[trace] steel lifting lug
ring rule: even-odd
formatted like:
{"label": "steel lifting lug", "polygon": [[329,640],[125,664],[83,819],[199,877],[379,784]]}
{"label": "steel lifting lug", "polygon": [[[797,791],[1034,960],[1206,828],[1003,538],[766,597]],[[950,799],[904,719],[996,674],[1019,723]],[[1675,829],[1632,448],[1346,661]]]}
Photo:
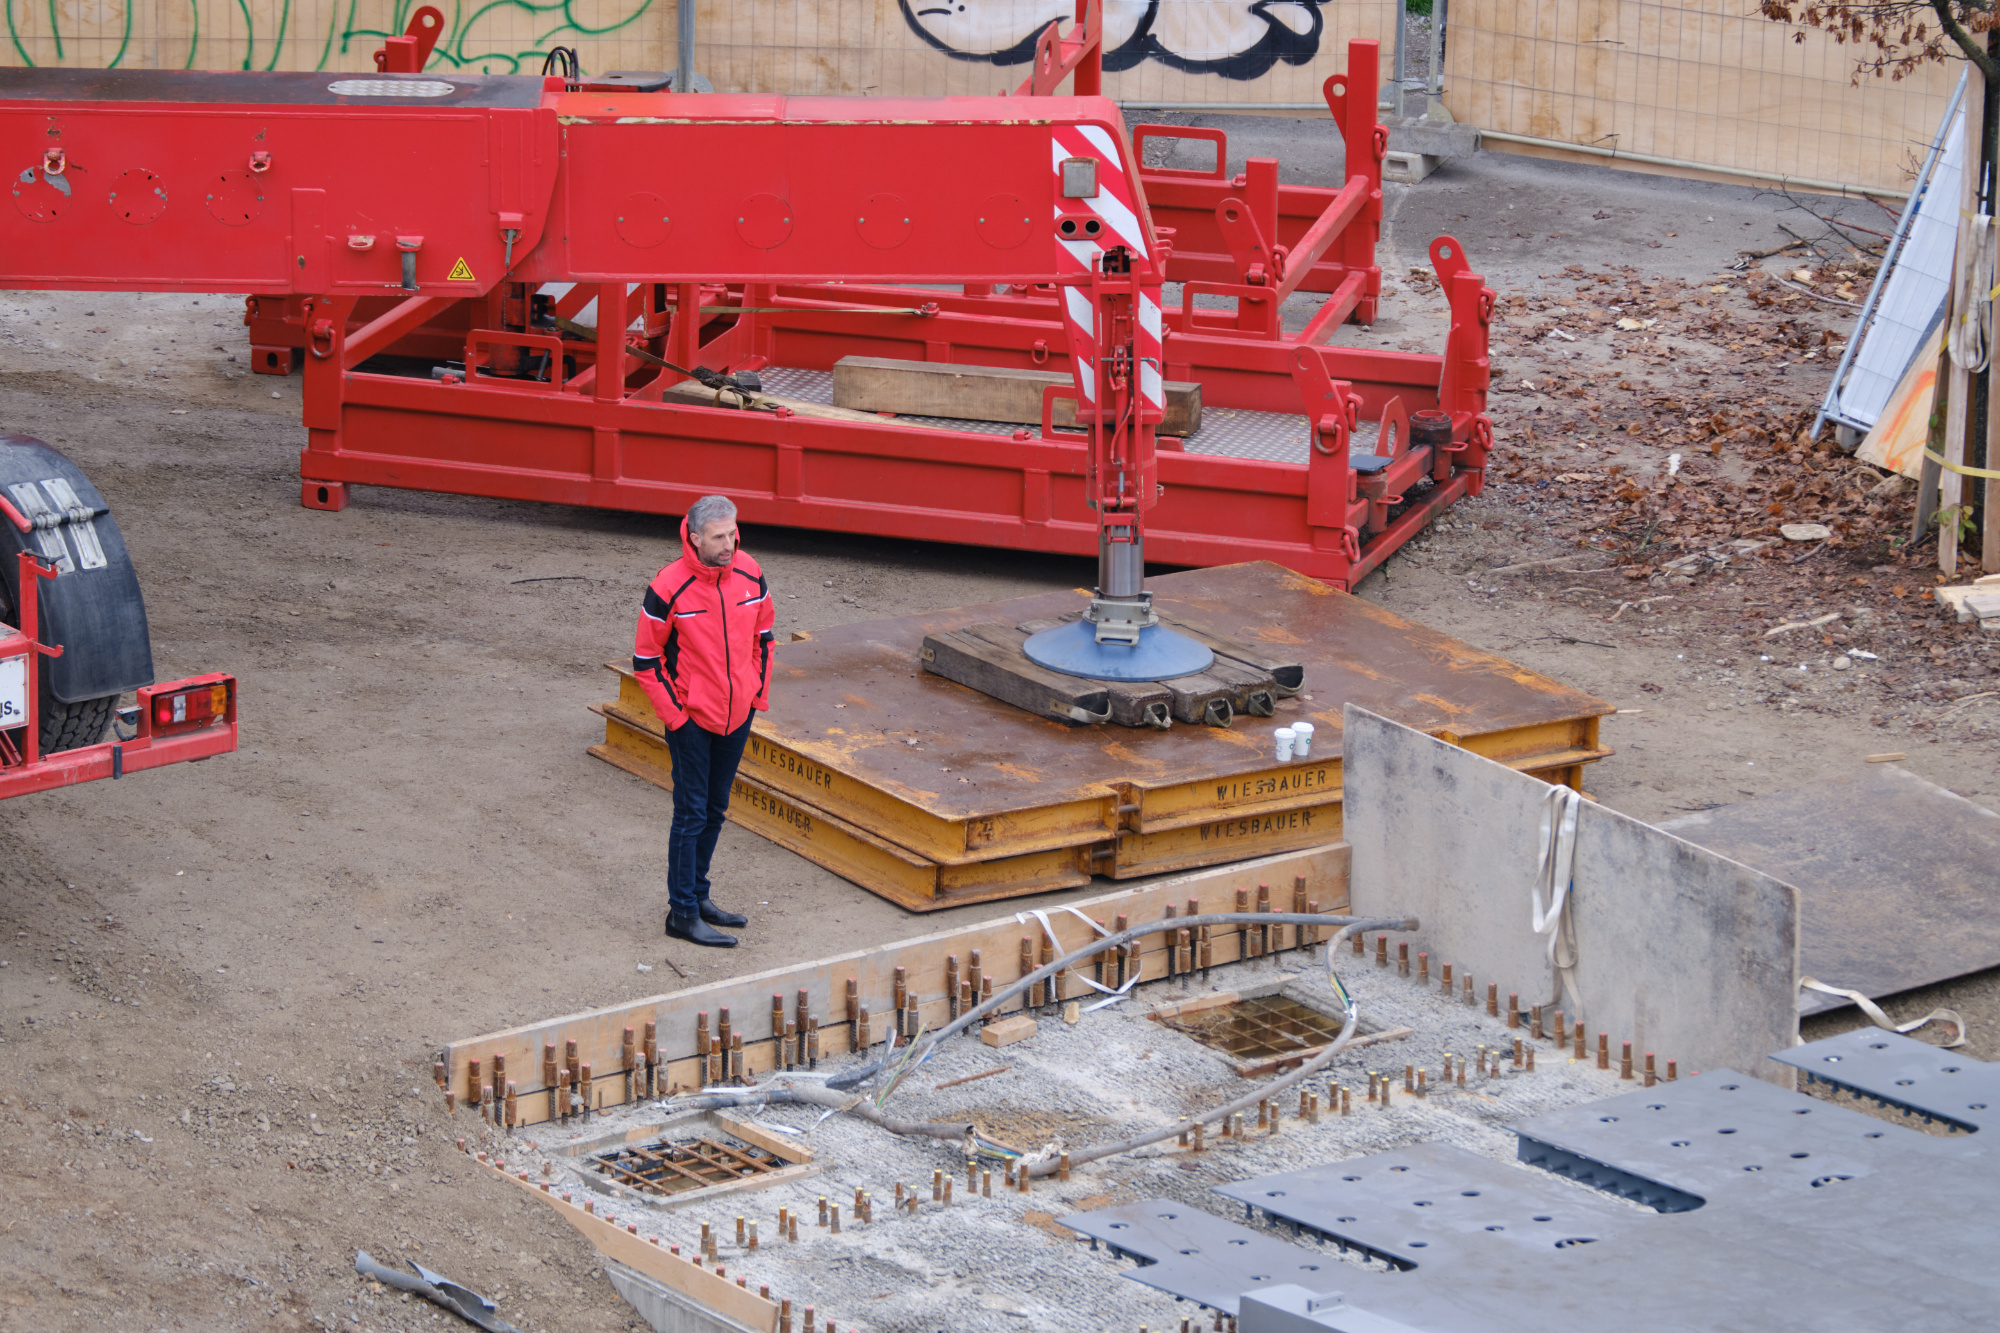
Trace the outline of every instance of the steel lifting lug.
{"label": "steel lifting lug", "polygon": [[1319,418],[1314,434],[1313,447],[1323,455],[1341,457],[1349,452],[1349,423],[1341,416],[1328,414]]}
{"label": "steel lifting lug", "polygon": [[330,359],[333,354],[333,345],[335,330],[332,320],[323,318],[313,322],[309,328],[309,349],[314,357],[321,359]]}
{"label": "steel lifting lug", "polygon": [[259,150],[251,154],[248,162],[247,169],[251,174],[261,174],[267,172],[271,166],[271,155],[269,151]]}
{"label": "steel lifting lug", "polygon": [[1032,345],[1030,352],[1032,362],[1037,365],[1045,364],[1048,359],[1048,346],[1045,339],[1037,339]]}
{"label": "steel lifting lug", "polygon": [[66,150],[60,147],[45,148],[43,167],[44,174],[48,176],[60,176],[66,171]]}

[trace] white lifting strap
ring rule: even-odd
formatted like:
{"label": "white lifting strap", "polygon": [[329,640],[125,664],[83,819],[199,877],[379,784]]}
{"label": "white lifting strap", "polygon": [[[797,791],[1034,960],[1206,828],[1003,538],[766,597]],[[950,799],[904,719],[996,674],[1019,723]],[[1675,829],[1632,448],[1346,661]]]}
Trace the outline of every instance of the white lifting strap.
{"label": "white lifting strap", "polygon": [[1558,982],[1558,999],[1566,989],[1573,1007],[1581,1008],[1573,973],[1577,958],[1573,921],[1570,908],[1578,818],[1583,799],[1577,791],[1562,785],[1552,785],[1544,798],[1540,831],[1540,865],[1531,896],[1533,930],[1549,936],[1548,951]]}
{"label": "white lifting strap", "polygon": [[[1122,987],[1115,989],[1103,985],[1073,969],[1068,969],[1068,975],[1110,998],[1098,1002],[1087,1007],[1083,1012],[1091,1012],[1126,999],[1139,979],[1140,969],[1135,968]],[[1068,952],[1057,937],[1044,910],[1032,909],[1016,914],[1016,921],[1024,924],[1031,915],[1040,925],[1055,956],[1062,957]],[[1055,910],[1065,911],[1081,920],[1100,938],[1112,934],[1103,926],[1074,907],[1063,907]]]}

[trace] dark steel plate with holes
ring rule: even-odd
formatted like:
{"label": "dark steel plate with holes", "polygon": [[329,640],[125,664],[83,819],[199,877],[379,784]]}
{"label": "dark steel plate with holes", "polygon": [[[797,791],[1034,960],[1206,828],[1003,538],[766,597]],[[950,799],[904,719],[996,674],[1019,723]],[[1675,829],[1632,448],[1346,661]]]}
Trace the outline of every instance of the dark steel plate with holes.
{"label": "dark steel plate with holes", "polygon": [[1736,1191],[1801,1192],[1873,1174],[1885,1160],[1885,1125],[1878,1119],[1791,1093],[1757,1079],[1719,1071],[1669,1083],[1615,1101],[1568,1108],[1516,1124],[1521,1161],[1666,1212],[1689,1211]]}
{"label": "dark steel plate with holes", "polygon": [[[1983,1133],[1920,1133],[1921,1114],[1976,1129],[2000,1080],[2000,1067],[1874,1030],[1788,1050],[1778,1059],[1913,1111],[1909,1128],[1722,1070],[1545,1116],[1518,1125],[1521,1166],[1433,1144],[1241,1182],[1219,1191],[1233,1201],[1387,1259],[1388,1272],[1335,1260],[1325,1282],[1308,1290],[1343,1293],[1345,1302],[1311,1323],[1295,1298],[1282,1314],[1243,1301],[1238,1333],[1284,1333],[1363,1326],[1341,1311],[1363,1311],[1434,1333],[1546,1333],[1549,1328],[1697,1333],[1808,1329],[1816,1333],[1943,1333],[2000,1327],[1999,1145]],[[1144,1272],[1152,1285],[1174,1291],[1163,1262]]]}
{"label": "dark steel plate with holes", "polygon": [[1522,1263],[1582,1244],[1596,1243],[1643,1220],[1629,1210],[1573,1188],[1544,1174],[1436,1142],[1397,1151],[1254,1179],[1219,1188],[1218,1193],[1303,1230],[1316,1233],[1406,1270],[1470,1257],[1509,1254]]}
{"label": "dark steel plate with holes", "polygon": [[1989,1064],[1903,1036],[1869,1027],[1773,1055],[1774,1059],[1859,1096],[1924,1117],[1959,1131],[1973,1131],[2000,1119],[1992,1109],[2000,1104],[2000,1064]]}
{"label": "dark steel plate with holes", "polygon": [[1335,1260],[1171,1200],[1156,1199],[1124,1206],[1062,1217],[1058,1223],[1108,1246],[1119,1255],[1137,1260],[1143,1266],[1126,1276],[1180,1298],[1236,1315],[1240,1293],[1271,1285],[1298,1284],[1317,1289],[1343,1271]]}

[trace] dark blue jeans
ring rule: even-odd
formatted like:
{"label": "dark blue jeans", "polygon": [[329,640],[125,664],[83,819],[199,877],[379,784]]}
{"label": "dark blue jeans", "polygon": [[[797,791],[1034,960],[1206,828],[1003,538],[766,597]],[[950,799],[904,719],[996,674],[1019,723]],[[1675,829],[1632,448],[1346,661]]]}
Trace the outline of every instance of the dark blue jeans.
{"label": "dark blue jeans", "polygon": [[747,740],[751,722],[726,735],[709,732],[692,720],[667,735],[673,766],[673,813],[668,846],[668,882],[671,912],[677,916],[692,916],[710,893],[709,869],[728,807],[732,784]]}

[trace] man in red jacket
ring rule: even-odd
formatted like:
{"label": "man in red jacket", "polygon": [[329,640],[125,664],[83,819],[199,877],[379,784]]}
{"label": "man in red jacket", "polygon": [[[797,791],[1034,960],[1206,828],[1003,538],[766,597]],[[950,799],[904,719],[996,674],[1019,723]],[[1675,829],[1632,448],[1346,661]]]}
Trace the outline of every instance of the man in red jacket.
{"label": "man in red jacket", "polygon": [[665,934],[710,947],[734,947],[737,940],[713,927],[746,925],[746,918],[711,904],[709,870],[755,709],[767,709],[775,606],[758,563],[739,551],[735,505],[724,496],[705,496],[691,506],[682,526],[683,555],[656,575],[645,592],[635,635],[633,670],[666,729],[673,767],[673,813],[668,846],[669,909]]}

